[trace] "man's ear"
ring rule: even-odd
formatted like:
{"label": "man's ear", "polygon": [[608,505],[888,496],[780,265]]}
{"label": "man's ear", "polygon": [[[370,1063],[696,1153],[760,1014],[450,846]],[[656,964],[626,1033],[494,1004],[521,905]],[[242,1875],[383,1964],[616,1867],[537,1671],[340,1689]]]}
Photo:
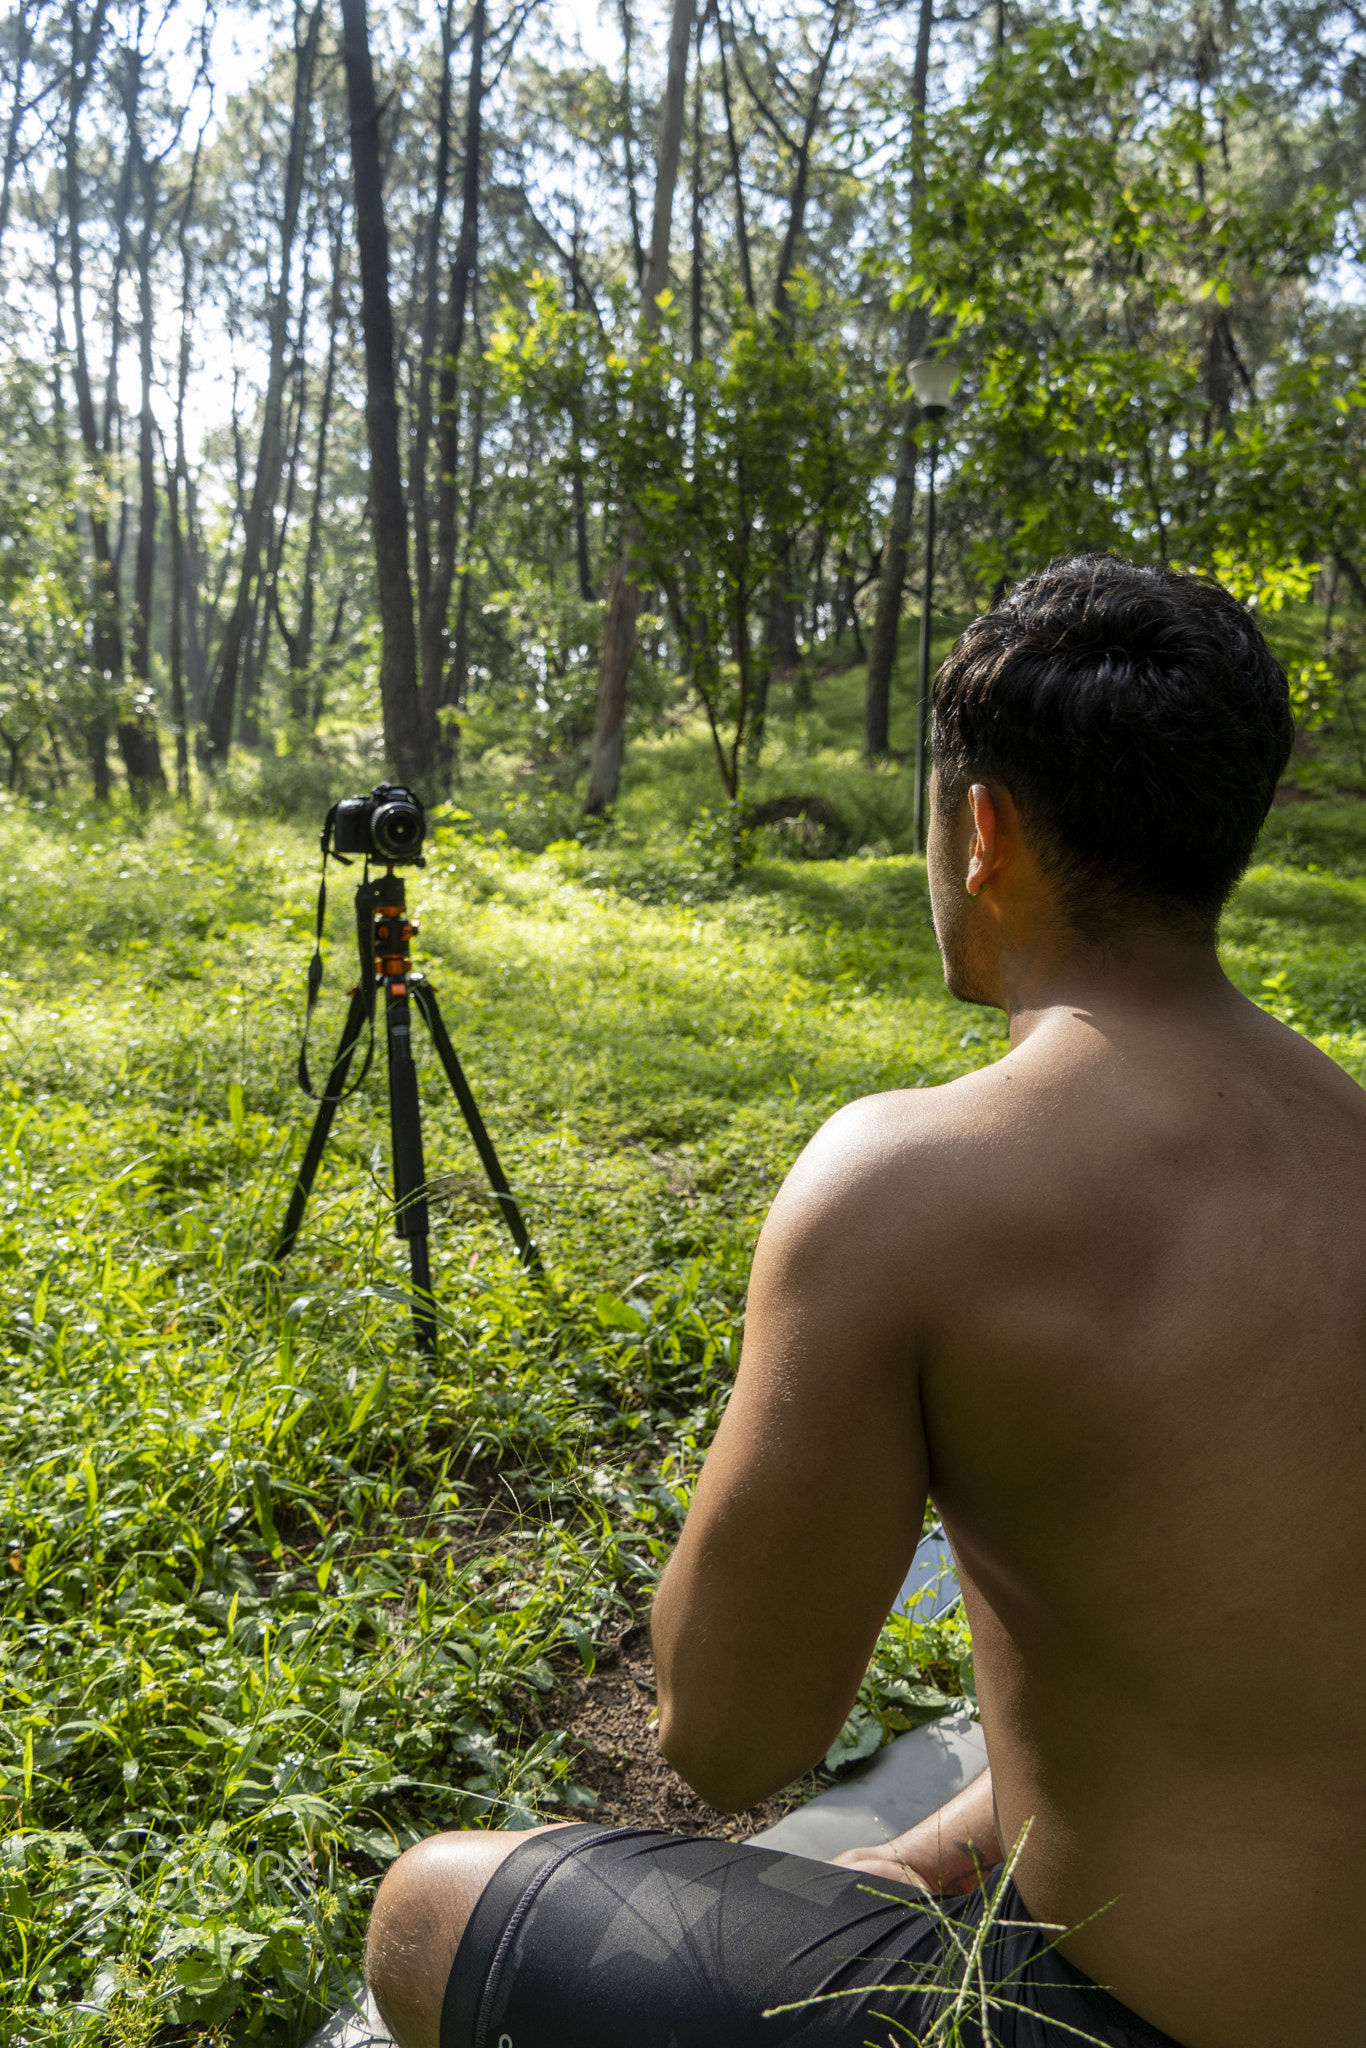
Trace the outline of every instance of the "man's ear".
{"label": "man's ear", "polygon": [[969,843],[966,885],[968,895],[976,899],[1004,864],[1006,850],[1002,843],[1001,823],[991,791],[985,784],[973,784],[967,792],[972,821],[972,830]]}

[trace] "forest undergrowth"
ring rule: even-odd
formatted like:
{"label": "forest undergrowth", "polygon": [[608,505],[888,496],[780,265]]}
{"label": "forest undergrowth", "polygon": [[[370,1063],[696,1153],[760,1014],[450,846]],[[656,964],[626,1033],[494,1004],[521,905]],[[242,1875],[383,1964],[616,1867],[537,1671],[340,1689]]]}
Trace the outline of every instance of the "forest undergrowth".
{"label": "forest undergrowth", "polygon": [[[704,829],[657,845],[647,835],[528,851],[453,810],[409,896],[421,914],[419,950],[547,1265],[545,1288],[516,1266],[456,1111],[428,1067],[424,1087],[442,1347],[435,1366],[414,1355],[387,1199],[387,1130],[378,1075],[341,1112],[299,1248],[279,1278],[271,1246],[310,1113],[293,1080],[316,880],[315,823],[8,802],[0,812],[5,877],[0,1142],[5,1184],[0,1260],[0,1584],[0,1960],[2,2048],[59,2043],[298,2042],[357,1982],[363,1920],[379,1874],[401,1846],[436,1825],[513,1823],[592,1810],[555,1728],[557,1697],[644,1610],[737,1362],[748,1260],[765,1208],[802,1143],[842,1101],[881,1087],[936,1085],[1004,1051],[1002,1020],[944,994],[920,861],[902,853],[802,861],[762,834],[736,876]],[[1366,817],[1358,805],[1304,802],[1278,810],[1226,923],[1225,961],[1240,984],[1361,1076],[1366,1060]],[[862,1754],[960,1692],[965,1633],[901,1621],[886,1630],[840,1755]],[[334,892],[317,1062],[338,1026],[353,945],[345,889]]]}

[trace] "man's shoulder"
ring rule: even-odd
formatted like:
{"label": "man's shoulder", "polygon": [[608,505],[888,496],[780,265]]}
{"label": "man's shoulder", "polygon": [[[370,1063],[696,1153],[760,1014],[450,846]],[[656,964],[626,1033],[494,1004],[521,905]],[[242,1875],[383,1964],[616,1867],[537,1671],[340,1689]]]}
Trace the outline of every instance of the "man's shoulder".
{"label": "man's shoulder", "polygon": [[876,1254],[892,1236],[913,1232],[918,1239],[955,1231],[987,1181],[997,1188],[1016,1168],[1031,1115],[1032,1084],[1007,1059],[936,1087],[889,1091],[857,1099],[841,1108],[812,1137],[788,1176],[772,1212],[771,1226],[805,1239],[834,1233],[851,1257],[861,1245]]}
{"label": "man's shoulder", "polygon": [[798,1168],[818,1176],[859,1172],[877,1175],[936,1160],[946,1164],[968,1147],[980,1153],[981,1146],[1010,1147],[1019,1119],[1030,1117],[1029,1098],[1037,1092],[1037,1080],[1009,1053],[1003,1059],[937,1086],[892,1090],[855,1099],[831,1116],[812,1138],[798,1162]]}

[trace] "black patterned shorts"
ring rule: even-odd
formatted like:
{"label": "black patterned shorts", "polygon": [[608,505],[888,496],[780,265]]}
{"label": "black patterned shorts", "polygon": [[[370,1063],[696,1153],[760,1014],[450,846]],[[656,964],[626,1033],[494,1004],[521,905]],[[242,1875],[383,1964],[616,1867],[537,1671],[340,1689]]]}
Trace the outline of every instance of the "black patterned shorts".
{"label": "black patterned shorts", "polygon": [[[454,1962],[443,2005],[440,2048],[773,2048],[792,2041],[902,2048],[927,2040],[984,2048],[1171,2048],[1177,2045],[1067,1963],[997,1871],[981,1892],[930,1901],[923,1892],[848,1869],[746,1845],[639,1830],[576,1826],[529,1838],[497,1868],[472,1914]],[[988,1897],[998,1902],[995,1916],[976,1952]],[[958,2035],[948,2029],[957,2002]]]}

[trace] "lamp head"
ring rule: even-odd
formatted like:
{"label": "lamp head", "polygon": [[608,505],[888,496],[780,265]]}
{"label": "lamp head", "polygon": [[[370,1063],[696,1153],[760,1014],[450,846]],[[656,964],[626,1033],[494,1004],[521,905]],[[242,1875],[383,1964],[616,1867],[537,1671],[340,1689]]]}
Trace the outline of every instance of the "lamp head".
{"label": "lamp head", "polygon": [[959,366],[952,358],[931,357],[915,360],[909,366],[909,373],[916,397],[925,416],[933,421],[943,417],[950,411],[952,397],[959,375]]}

